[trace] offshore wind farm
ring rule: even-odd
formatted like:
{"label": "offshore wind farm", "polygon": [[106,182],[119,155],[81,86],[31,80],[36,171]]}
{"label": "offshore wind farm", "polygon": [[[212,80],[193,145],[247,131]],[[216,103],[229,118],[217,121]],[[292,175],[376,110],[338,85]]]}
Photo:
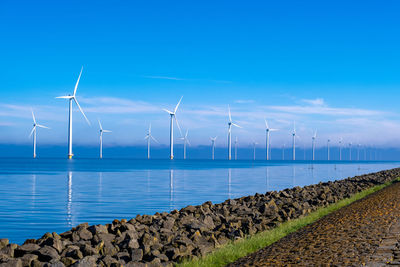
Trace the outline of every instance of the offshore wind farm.
{"label": "offshore wind farm", "polygon": [[[336,263],[337,258],[356,256],[355,262],[369,265],[362,257],[385,251],[384,240],[398,223],[400,156],[400,113],[398,107],[400,76],[398,72],[400,39],[394,34],[399,27],[397,3],[347,2],[324,3],[316,1],[286,4],[257,1],[250,4],[242,2],[141,2],[135,1],[64,3],[53,1],[17,4],[6,0],[0,4],[0,32],[5,41],[0,43],[0,189],[0,266],[134,266],[170,266],[183,261],[193,261],[190,266],[210,266],[215,264],[200,264],[211,252],[222,253],[226,245],[234,247],[275,230],[280,233],[299,232],[271,244],[266,242],[238,249],[237,255],[214,266],[224,266],[238,260],[233,266],[241,266],[240,260],[266,258],[271,250],[287,256],[286,263],[295,255],[308,266],[319,265],[320,259],[311,264],[303,258],[313,251],[319,255],[339,252],[327,262]],[[342,207],[355,200],[356,205],[366,207],[343,213]],[[312,241],[289,241],[297,236],[306,236]],[[362,218],[340,226],[329,223]],[[340,241],[333,241],[337,232]]]}

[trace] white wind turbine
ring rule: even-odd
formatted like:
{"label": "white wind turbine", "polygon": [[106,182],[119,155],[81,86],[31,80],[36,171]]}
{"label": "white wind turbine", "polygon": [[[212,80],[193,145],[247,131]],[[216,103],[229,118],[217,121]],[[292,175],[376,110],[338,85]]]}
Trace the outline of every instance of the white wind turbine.
{"label": "white wind turbine", "polygon": [[277,131],[279,130],[277,129],[272,129],[270,128],[266,119],[263,120],[265,120],[266,132],[266,160],[269,160],[270,158],[269,154],[270,148],[270,132]]}
{"label": "white wind turbine", "polygon": [[258,143],[257,142],[253,142],[253,160],[256,160],[256,146]]}
{"label": "white wind turbine", "polygon": [[312,159],[314,162],[315,158],[315,143],[317,135],[317,131],[315,131],[314,135],[312,137]]}
{"label": "white wind turbine", "polygon": [[351,152],[352,144],[352,142],[350,142],[349,145],[349,160],[351,161],[352,160],[351,157],[352,155],[351,154],[352,150]]}
{"label": "white wind turbine", "polygon": [[38,124],[36,121],[33,110],[31,110],[32,114],[33,122],[33,128],[29,136],[30,137],[32,137],[33,134],[33,158],[36,158],[36,146],[37,130],[38,126],[40,128],[44,128],[49,129],[51,128]]}
{"label": "white wind turbine", "polygon": [[295,121],[293,125],[292,140],[292,152],[293,154],[292,159],[295,160],[295,151],[296,145],[295,147],[296,142],[294,141],[296,141],[296,137],[298,137],[298,138],[300,137],[296,134]]}
{"label": "white wind turbine", "polygon": [[173,141],[174,143],[173,134],[173,130],[174,126],[173,121],[175,120],[177,126],[182,137],[182,133],[178,122],[176,118],[176,113],[179,106],[183,97],[183,95],[180,99],[173,112],[166,109],[162,109],[165,111],[170,114],[170,159],[172,159],[174,158],[173,149]]}
{"label": "white wind turbine", "polygon": [[339,159],[341,162],[342,158],[342,143],[343,139],[341,137],[339,140]]}
{"label": "white wind turbine", "polygon": [[73,95],[63,96],[57,97],[55,98],[68,99],[69,101],[69,119],[68,138],[68,158],[72,160],[73,155],[72,150],[72,103],[74,101],[78,107],[80,111],[89,125],[90,125],[90,123],[83,111],[76,98],[76,93],[81,76],[83,68],[84,67],[82,67],[77,81],[74,90]]}
{"label": "white wind turbine", "polygon": [[327,142],[327,159],[329,162],[330,158],[330,139],[328,139]]}
{"label": "white wind turbine", "polygon": [[187,136],[188,136],[188,130],[187,130],[184,137],[181,138],[182,141],[183,139],[184,145],[184,159],[186,159],[186,152],[187,144],[190,145],[190,144],[189,140]]}
{"label": "white wind turbine", "polygon": [[229,117],[228,128],[228,159],[231,160],[231,135],[232,125],[239,128],[243,128],[242,127],[232,122],[230,107],[228,104],[228,113]]}
{"label": "white wind turbine", "polygon": [[150,147],[151,139],[157,143],[160,143],[152,136],[151,131],[151,125],[150,123],[147,135],[146,134],[145,138],[147,141],[147,158],[150,159]]}
{"label": "white wind turbine", "polygon": [[210,139],[212,143],[212,160],[216,159],[215,158],[215,144],[217,137],[216,135],[216,137],[212,138],[214,137],[210,137]]}
{"label": "white wind turbine", "polygon": [[100,138],[100,158],[104,157],[103,156],[103,151],[102,153],[103,147],[103,133],[110,133],[112,132],[108,130],[104,130],[102,127],[100,120],[98,120],[99,125],[100,129],[99,131],[100,135],[99,134]]}
{"label": "white wind turbine", "polygon": [[238,139],[236,135],[235,142],[235,148],[234,146],[235,152],[234,150],[235,156],[235,160],[237,160],[237,149]]}

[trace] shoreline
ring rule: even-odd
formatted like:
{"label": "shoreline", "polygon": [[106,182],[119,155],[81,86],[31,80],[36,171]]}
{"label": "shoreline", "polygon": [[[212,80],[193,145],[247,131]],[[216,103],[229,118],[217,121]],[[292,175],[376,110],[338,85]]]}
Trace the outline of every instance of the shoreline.
{"label": "shoreline", "polygon": [[143,266],[147,263],[155,266],[168,265],[187,259],[202,257],[217,248],[233,240],[241,239],[249,235],[272,229],[283,222],[298,218],[369,188],[394,180],[400,175],[400,169],[396,168],[346,179],[287,189],[278,192],[274,191],[235,199],[230,199],[218,204],[213,204],[209,201],[197,206],[189,206],[169,213],[165,212],[152,215],[139,215],[130,220],[114,220],[111,224],[90,226],[86,223],[81,224],[62,234],[52,233],[47,233],[40,239],[27,239],[23,245],[9,244],[7,239],[0,239],[0,263],[18,266],[25,266],[29,265],[42,266],[46,263],[59,264],[56,266],[87,264],[87,266],[131,266]]}

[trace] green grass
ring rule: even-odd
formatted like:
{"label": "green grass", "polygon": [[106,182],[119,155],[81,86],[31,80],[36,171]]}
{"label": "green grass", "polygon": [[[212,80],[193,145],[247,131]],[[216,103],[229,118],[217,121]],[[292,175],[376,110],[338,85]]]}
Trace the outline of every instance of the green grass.
{"label": "green grass", "polygon": [[[341,200],[336,203],[332,204],[327,207],[321,208],[313,212],[306,216],[290,221],[285,222],[270,230],[262,232],[256,234],[234,242],[231,242],[217,249],[213,252],[200,259],[188,260],[176,265],[179,266],[189,267],[194,266],[224,266],[238,259],[263,248],[277,241],[287,235],[303,227],[316,221],[324,216],[367,196],[393,183],[393,181],[367,189],[354,195],[349,198]],[[394,181],[400,181],[399,178]]]}

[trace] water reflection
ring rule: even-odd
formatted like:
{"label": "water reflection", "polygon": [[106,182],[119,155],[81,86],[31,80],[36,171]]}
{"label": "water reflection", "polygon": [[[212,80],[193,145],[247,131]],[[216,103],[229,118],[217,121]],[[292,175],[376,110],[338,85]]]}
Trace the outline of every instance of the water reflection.
{"label": "water reflection", "polygon": [[228,168],[228,199],[231,199],[231,180],[232,172],[231,168]]}
{"label": "water reflection", "polygon": [[33,174],[32,177],[32,192],[31,199],[32,197],[31,204],[31,208],[34,209],[35,209],[36,195],[36,174]]}
{"label": "water reflection", "polygon": [[68,172],[68,191],[67,208],[67,224],[68,226],[72,226],[72,213],[71,209],[72,207],[72,172]]}
{"label": "water reflection", "polygon": [[170,181],[170,201],[169,199],[170,205],[170,210],[174,210],[174,170],[170,169],[169,171]]}

